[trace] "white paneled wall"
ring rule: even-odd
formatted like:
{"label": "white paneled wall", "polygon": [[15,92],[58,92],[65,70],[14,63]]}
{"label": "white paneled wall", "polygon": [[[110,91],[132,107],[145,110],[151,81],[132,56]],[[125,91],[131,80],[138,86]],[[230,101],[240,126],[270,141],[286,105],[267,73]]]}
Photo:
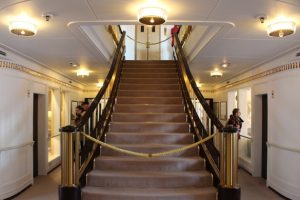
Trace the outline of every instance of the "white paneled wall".
{"label": "white paneled wall", "polygon": [[[239,163],[245,166],[255,176],[261,176],[261,155],[262,151],[261,132],[261,104],[260,95],[268,94],[268,141],[271,145],[268,146],[268,155],[267,166],[268,164],[267,184],[283,195],[294,200],[300,200],[300,123],[300,108],[299,104],[300,100],[300,69],[294,69],[280,72],[273,75],[251,81],[237,86],[233,88],[216,91],[215,98],[218,101],[226,101],[231,91],[237,91],[244,88],[250,88],[252,103],[251,107],[252,119],[251,132],[252,136],[251,151],[251,160],[247,163]],[[294,58],[295,54],[299,49],[281,58],[265,64],[230,81],[231,83],[242,78],[257,74],[261,72],[281,65],[290,63]],[[239,145],[247,145],[245,142]]]}
{"label": "white paneled wall", "polygon": [[[54,129],[57,133],[60,126],[60,109],[61,99],[60,90],[65,91],[65,122],[69,124],[70,100],[79,100],[83,99],[84,93],[79,91],[74,91],[51,82],[33,77],[23,72],[6,68],[0,68],[0,156],[0,199],[4,199],[14,195],[21,191],[29,185],[33,183],[33,148],[32,144],[33,140],[33,93],[44,95],[44,102],[46,106],[48,102],[48,90],[54,87],[54,91],[55,121]],[[48,146],[47,139],[48,135],[47,126],[47,110],[45,107],[44,129],[40,129],[38,134],[39,140],[39,155],[38,159],[39,165],[39,174],[47,174],[47,172],[61,162],[59,158],[54,162],[48,162]],[[27,67],[33,67],[33,69],[39,71],[39,68],[35,68],[34,65],[24,65]],[[58,142],[55,147],[59,152],[60,145]],[[60,79],[58,74],[55,78]]]}

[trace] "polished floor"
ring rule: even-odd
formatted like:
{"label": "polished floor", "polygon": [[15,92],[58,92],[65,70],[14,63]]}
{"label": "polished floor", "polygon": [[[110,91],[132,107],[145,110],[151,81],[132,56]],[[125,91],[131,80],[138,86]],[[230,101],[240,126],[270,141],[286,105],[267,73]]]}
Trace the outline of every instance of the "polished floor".
{"label": "polished floor", "polygon": [[[13,200],[58,200],[58,197],[57,193],[58,189],[58,185],[60,181],[60,168],[58,168],[47,176],[40,176],[35,179],[35,184],[19,195]],[[242,200],[281,200],[284,199],[271,190],[265,187],[265,180],[259,178],[255,178],[251,176],[242,170],[239,170],[239,179],[242,190]]]}

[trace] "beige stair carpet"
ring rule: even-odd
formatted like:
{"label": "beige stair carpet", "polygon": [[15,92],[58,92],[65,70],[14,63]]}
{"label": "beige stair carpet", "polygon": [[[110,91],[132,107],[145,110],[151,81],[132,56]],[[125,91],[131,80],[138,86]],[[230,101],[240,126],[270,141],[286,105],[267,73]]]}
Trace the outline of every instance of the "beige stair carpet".
{"label": "beige stair carpet", "polygon": [[[181,147],[193,143],[194,139],[193,135],[190,131],[190,125],[187,121],[185,112],[175,63],[172,61],[126,61],[123,69],[116,103],[109,131],[106,135],[106,142],[122,148],[143,153],[156,153]],[[205,170],[205,163],[203,159],[198,156],[198,148],[193,148],[174,154],[158,158],[142,158],[130,156],[107,148],[102,148],[100,157],[95,160],[94,169],[87,176],[87,185],[82,189],[82,193],[83,200],[216,200],[216,190],[213,186],[211,174]]]}

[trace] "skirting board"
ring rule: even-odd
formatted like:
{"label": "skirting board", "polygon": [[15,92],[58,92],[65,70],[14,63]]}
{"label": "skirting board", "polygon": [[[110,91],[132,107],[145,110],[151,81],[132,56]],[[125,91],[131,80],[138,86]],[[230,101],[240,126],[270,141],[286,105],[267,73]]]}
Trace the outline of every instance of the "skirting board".
{"label": "skirting board", "polygon": [[0,197],[1,200],[4,199],[11,197],[17,194],[23,190],[30,185],[34,184],[33,183],[33,177],[26,176],[17,180],[6,185],[2,188],[0,188],[0,192],[2,191],[4,193],[0,193]]}

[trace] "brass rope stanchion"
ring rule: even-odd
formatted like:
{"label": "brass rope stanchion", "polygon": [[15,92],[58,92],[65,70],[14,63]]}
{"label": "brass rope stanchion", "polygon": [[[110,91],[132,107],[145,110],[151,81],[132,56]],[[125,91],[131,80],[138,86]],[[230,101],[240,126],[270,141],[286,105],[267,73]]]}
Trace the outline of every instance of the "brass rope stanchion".
{"label": "brass rope stanchion", "polygon": [[225,127],[223,131],[220,142],[221,146],[220,155],[221,162],[220,160],[220,184],[218,194],[219,192],[219,200],[241,200],[241,190],[238,184],[238,136],[237,129],[233,127]]}

